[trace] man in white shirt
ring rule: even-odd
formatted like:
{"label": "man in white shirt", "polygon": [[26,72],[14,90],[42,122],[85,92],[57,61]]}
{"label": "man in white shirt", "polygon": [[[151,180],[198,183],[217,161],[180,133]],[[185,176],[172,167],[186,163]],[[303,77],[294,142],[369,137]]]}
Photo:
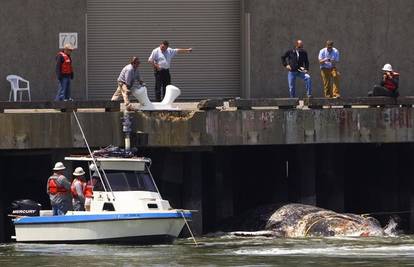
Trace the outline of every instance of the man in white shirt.
{"label": "man in white shirt", "polygon": [[174,48],[176,49],[169,48],[169,41],[163,41],[160,46],[154,49],[149,57],[148,62],[152,65],[154,69],[155,83],[155,91],[156,101],[160,103],[165,94],[166,86],[171,84],[171,78],[169,70],[171,64],[171,60],[176,54],[185,53],[190,53],[192,50],[192,48]]}
{"label": "man in white shirt", "polygon": [[339,61],[339,51],[333,47],[333,41],[329,40],[326,43],[326,47],[321,49],[319,53],[318,59],[320,64],[322,81],[323,81],[324,93],[325,97],[330,98],[339,98],[340,96],[339,82],[340,78],[340,74],[336,66]]}

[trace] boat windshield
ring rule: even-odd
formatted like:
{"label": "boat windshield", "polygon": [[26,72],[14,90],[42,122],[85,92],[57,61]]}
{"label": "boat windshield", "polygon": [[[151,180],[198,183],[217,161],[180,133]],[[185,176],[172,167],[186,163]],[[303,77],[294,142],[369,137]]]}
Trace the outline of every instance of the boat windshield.
{"label": "boat windshield", "polygon": [[[113,191],[146,191],[157,192],[156,187],[151,177],[147,172],[133,171],[125,171],[107,170],[106,175],[111,186]],[[94,186],[94,190],[98,191],[103,190],[102,183],[98,180],[96,185]]]}

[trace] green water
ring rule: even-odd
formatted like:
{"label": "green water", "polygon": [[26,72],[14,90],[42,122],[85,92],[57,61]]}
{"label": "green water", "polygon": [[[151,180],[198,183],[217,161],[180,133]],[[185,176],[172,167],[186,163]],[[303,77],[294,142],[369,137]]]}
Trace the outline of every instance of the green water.
{"label": "green water", "polygon": [[142,246],[90,245],[63,245],[25,244],[0,244],[0,266],[140,266],[333,266],[337,267],[344,266],[414,266],[414,236],[409,236],[378,238],[344,238],[300,239],[243,238],[231,236],[211,237],[198,238],[199,246],[195,247],[190,239],[179,239],[172,245]]}

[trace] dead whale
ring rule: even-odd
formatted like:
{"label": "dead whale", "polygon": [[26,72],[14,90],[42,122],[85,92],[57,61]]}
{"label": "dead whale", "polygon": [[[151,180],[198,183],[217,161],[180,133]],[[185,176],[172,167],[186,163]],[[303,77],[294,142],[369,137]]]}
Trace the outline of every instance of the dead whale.
{"label": "dead whale", "polygon": [[384,231],[376,218],[352,214],[343,214],[309,205],[299,204],[288,204],[281,207],[272,214],[268,220],[265,229],[272,232],[273,236],[284,237],[304,237],[349,236],[384,236]]}

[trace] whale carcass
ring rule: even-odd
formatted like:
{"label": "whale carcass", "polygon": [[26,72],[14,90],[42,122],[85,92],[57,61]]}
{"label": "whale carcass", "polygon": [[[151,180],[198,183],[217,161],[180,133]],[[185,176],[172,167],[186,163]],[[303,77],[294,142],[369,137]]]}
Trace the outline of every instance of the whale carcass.
{"label": "whale carcass", "polygon": [[383,236],[384,232],[380,224],[375,218],[352,214],[343,214],[309,205],[299,204],[288,204],[281,207],[272,214],[268,220],[265,227],[273,236],[284,237],[307,237],[330,236]]}

